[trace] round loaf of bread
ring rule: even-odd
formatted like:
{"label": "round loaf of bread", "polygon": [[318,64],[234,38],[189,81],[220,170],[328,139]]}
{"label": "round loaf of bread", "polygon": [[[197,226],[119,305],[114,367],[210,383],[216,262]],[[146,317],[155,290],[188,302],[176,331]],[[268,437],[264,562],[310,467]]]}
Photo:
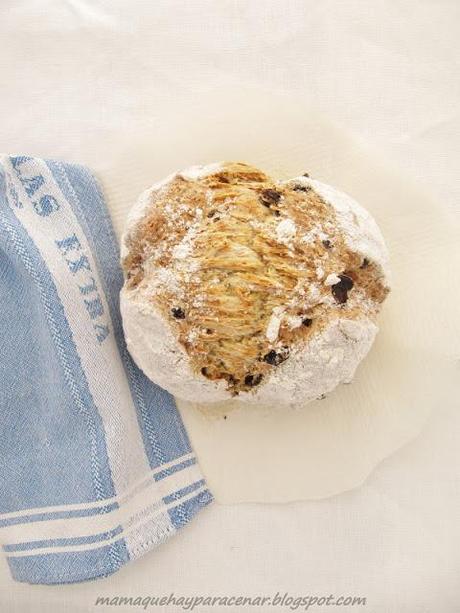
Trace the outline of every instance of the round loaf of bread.
{"label": "round loaf of bread", "polygon": [[372,217],[348,196],[305,175],[286,181],[276,180],[248,164],[223,162],[177,172],[144,192],[131,212],[122,242],[122,264],[125,280],[121,295],[121,310],[128,349],[139,367],[152,380],[176,396],[189,401],[216,402],[237,397],[240,401],[297,405],[324,396],[340,383],[350,382],[360,361],[367,355],[377,332],[376,316],[389,290],[387,252],[381,233]]}

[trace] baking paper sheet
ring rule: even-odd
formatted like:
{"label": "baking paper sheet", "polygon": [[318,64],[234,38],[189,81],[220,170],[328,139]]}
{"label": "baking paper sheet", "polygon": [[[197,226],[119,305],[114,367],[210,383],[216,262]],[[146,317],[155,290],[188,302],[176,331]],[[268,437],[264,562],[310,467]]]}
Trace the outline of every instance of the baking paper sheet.
{"label": "baking paper sheet", "polygon": [[340,386],[324,400],[316,401],[299,410],[276,407],[254,407],[235,401],[211,408],[179,401],[179,408],[211,490],[219,502],[232,503],[253,501],[269,503],[323,498],[360,485],[379,462],[416,436],[422,429],[430,412],[456,391],[455,374],[459,344],[458,303],[459,293],[458,270],[459,264],[455,241],[459,231],[434,195],[427,193],[404,177],[404,169],[392,168],[391,161],[379,159],[378,155],[361,147],[342,126],[333,125],[319,113],[301,108],[293,101],[256,90],[250,95],[220,99],[218,94],[184,110],[182,117],[164,115],[161,125],[146,126],[142,133],[130,135],[119,152],[102,161],[98,170],[109,198],[109,208],[119,235],[127,212],[140,191],[177,168],[224,159],[246,161],[278,177],[287,178],[305,172],[350,194],[376,217],[390,249],[394,288],[379,317],[380,332],[370,354],[358,369],[353,384]]}

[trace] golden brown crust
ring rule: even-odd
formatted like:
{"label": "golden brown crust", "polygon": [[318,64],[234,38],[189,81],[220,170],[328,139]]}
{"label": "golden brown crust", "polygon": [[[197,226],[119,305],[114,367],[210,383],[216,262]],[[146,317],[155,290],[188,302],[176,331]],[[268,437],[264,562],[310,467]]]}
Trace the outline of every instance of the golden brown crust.
{"label": "golden brown crust", "polygon": [[[313,190],[302,185],[276,183],[261,171],[242,163],[226,163],[214,174],[191,180],[179,175],[152,196],[154,203],[127,239],[128,254],[123,263],[129,288],[148,285],[160,269],[173,271],[175,282],[154,282],[150,299],[171,323],[189,356],[193,369],[210,379],[224,379],[233,393],[256,386],[270,370],[288,358],[290,352],[324,327],[332,318],[345,317],[352,319],[363,315],[374,316],[388,291],[382,282],[379,268],[348,248],[336,221],[334,209]],[[325,284],[327,276],[341,274],[340,282]],[[186,250],[186,258],[176,251],[181,244]],[[272,323],[273,334],[266,333]]]}

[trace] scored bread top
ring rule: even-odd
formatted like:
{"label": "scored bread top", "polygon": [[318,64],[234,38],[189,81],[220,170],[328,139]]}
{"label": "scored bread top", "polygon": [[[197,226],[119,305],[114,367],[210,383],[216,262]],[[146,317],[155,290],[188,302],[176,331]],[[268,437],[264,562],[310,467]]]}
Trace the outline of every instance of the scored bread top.
{"label": "scored bread top", "polygon": [[222,163],[177,173],[145,194],[141,213],[131,225],[125,237],[123,264],[126,291],[139,293],[160,311],[188,356],[190,365],[197,376],[213,381],[223,381],[232,395],[252,390],[269,379],[273,372],[335,320],[373,319],[389,290],[382,263],[355,246],[335,207],[322,196],[308,177],[301,177],[284,182],[276,181],[257,169],[242,163]]}

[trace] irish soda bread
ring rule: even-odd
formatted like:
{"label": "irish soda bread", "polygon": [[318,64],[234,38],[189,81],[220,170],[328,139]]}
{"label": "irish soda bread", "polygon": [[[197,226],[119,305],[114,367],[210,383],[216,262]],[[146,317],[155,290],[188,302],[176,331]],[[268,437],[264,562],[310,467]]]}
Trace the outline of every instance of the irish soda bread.
{"label": "irish soda bread", "polygon": [[139,367],[155,382],[178,397],[198,402],[214,402],[238,396],[241,401],[297,404],[322,397],[340,383],[350,382],[359,363],[369,351],[378,329],[374,320],[389,290],[386,248],[380,231],[371,216],[348,196],[305,175],[286,181],[275,180],[259,170],[244,163],[223,163],[191,168],[173,174],[143,193],[129,215],[127,230],[122,241],[122,259],[125,281],[121,294],[121,309],[128,348]]}

